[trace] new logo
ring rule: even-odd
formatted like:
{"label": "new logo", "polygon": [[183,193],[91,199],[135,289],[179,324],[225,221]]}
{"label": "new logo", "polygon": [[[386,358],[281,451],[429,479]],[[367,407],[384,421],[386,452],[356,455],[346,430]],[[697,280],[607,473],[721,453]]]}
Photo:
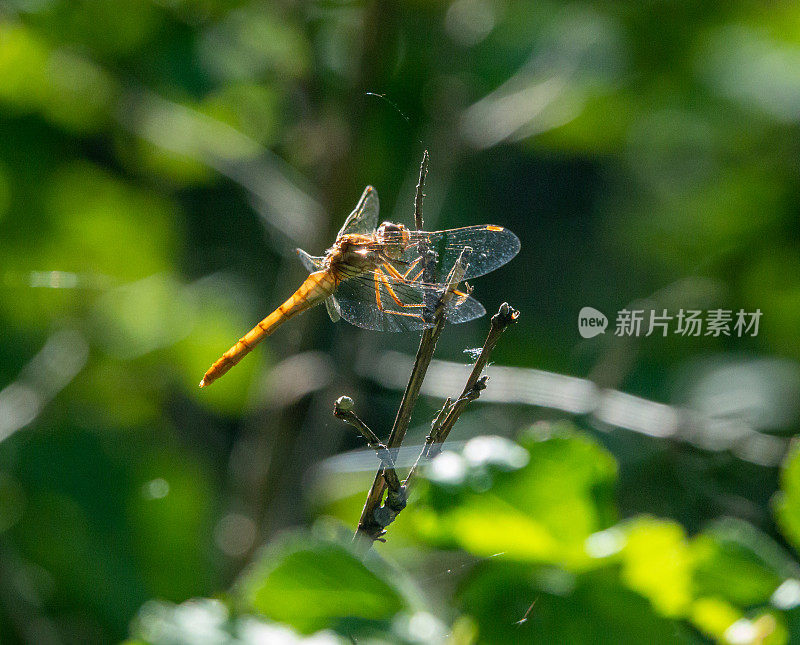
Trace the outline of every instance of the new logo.
{"label": "new logo", "polygon": [[586,339],[591,338],[600,334],[605,333],[608,323],[608,319],[603,313],[592,307],[582,307],[579,313],[578,320],[578,329],[581,336]]}

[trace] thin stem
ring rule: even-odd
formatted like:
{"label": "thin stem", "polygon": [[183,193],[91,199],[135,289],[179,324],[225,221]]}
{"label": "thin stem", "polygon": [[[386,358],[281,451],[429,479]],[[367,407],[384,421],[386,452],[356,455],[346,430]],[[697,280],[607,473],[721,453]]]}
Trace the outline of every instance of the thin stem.
{"label": "thin stem", "polygon": [[399,493],[401,486],[400,481],[395,469],[395,463],[391,453],[372,430],[354,413],[354,402],[350,397],[342,396],[334,404],[334,416],[354,427],[366,440],[369,447],[375,450],[381,462],[384,477],[390,490]]}
{"label": "thin stem", "polygon": [[441,447],[458,419],[468,404],[478,398],[482,390],[486,388],[488,377],[481,375],[489,360],[490,356],[500,337],[509,326],[517,321],[519,312],[504,302],[491,320],[491,326],[479,356],[475,363],[459,398],[453,403],[448,399],[432,424],[431,430],[420,454],[402,486],[407,487],[423,458],[433,458],[441,451]]}
{"label": "thin stem", "polygon": [[416,189],[414,214],[415,218],[415,227],[418,231],[423,229],[423,217],[422,208],[424,196],[425,196],[423,191],[428,171],[429,154],[428,150],[424,150],[420,168],[419,179]]}
{"label": "thin stem", "polygon": [[444,420],[437,427],[433,428],[428,440],[429,449],[426,452],[426,458],[434,458],[441,450],[441,446],[451,431],[455,423],[469,403],[479,398],[481,391],[486,388],[488,377],[485,376],[478,379],[470,390],[456,401],[449,410]]}
{"label": "thin stem", "polygon": [[444,442],[461,414],[468,404],[478,398],[481,392],[486,386],[487,377],[481,375],[487,364],[490,356],[500,337],[509,326],[517,321],[520,313],[507,303],[503,303],[496,314],[492,317],[490,329],[479,356],[475,363],[465,386],[460,396],[452,406],[436,433],[432,438],[432,444],[438,445],[429,452],[428,456],[432,458],[441,450],[440,446]]}
{"label": "thin stem", "polygon": [[411,480],[419,465],[422,459],[426,457],[429,448],[433,441],[433,437],[437,435],[438,431],[447,415],[451,407],[452,400],[449,396],[440,410],[431,425],[431,430],[428,435],[421,451],[410,470],[405,481],[403,483],[404,487]]}

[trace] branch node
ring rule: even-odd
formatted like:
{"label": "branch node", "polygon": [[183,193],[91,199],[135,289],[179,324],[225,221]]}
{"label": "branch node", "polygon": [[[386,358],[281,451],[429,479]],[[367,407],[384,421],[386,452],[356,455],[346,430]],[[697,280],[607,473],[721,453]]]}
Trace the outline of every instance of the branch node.
{"label": "branch node", "polygon": [[354,403],[353,399],[347,396],[340,396],[334,404],[334,416],[340,418],[347,413],[352,412],[354,408]]}
{"label": "branch node", "polygon": [[385,501],[381,506],[375,509],[373,516],[376,523],[381,529],[380,535],[385,534],[385,528],[389,526],[395,519],[400,512],[406,507],[408,498],[406,486],[402,486],[396,491],[388,490]]}
{"label": "branch node", "polygon": [[488,385],[488,381],[489,379],[488,375],[483,375],[476,381],[471,390],[471,392],[474,392],[477,398],[482,390],[486,389]]}
{"label": "branch node", "polygon": [[402,486],[396,491],[391,491],[387,494],[386,505],[394,511],[398,513],[406,507],[408,499],[408,492],[407,487]]}
{"label": "branch node", "polygon": [[500,307],[497,314],[494,315],[491,320],[492,326],[496,328],[502,329],[517,321],[519,315],[519,311],[510,306],[506,301]]}

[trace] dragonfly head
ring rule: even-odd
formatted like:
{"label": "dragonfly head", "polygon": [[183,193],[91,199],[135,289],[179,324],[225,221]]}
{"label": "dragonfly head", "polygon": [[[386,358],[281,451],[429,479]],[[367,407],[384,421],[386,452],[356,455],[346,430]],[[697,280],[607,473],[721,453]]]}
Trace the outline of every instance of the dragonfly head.
{"label": "dragonfly head", "polygon": [[378,237],[384,245],[384,254],[391,258],[399,258],[404,252],[410,241],[410,235],[408,230],[404,225],[386,221],[382,223],[377,229]]}

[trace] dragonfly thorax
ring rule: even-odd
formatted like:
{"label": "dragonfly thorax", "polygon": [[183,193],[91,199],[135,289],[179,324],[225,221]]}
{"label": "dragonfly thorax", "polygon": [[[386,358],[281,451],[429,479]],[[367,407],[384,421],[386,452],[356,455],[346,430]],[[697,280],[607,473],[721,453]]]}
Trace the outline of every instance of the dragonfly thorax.
{"label": "dragonfly thorax", "polygon": [[334,246],[328,251],[326,259],[327,264],[333,273],[341,278],[366,272],[374,268],[379,261],[380,254],[377,249],[373,236],[354,234],[348,234],[339,238]]}

